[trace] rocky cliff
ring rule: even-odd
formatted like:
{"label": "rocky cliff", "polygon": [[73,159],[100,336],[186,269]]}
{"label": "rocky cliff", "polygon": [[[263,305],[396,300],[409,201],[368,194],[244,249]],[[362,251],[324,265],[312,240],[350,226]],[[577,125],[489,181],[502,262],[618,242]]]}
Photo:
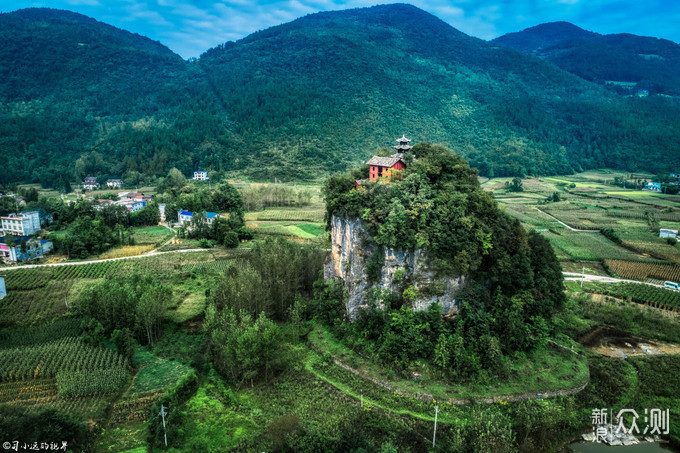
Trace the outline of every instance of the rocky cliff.
{"label": "rocky cliff", "polygon": [[[360,309],[367,307],[369,298],[374,289],[391,291],[401,293],[406,284],[415,287],[417,293],[414,301],[410,303],[415,310],[423,310],[436,302],[442,305],[445,314],[453,314],[459,310],[459,301],[456,297],[467,283],[467,276],[449,277],[438,277],[430,265],[425,250],[419,249],[411,249],[401,250],[377,246],[364,228],[360,219],[333,216],[331,221],[332,229],[331,236],[332,248],[324,268],[325,279],[342,279],[345,290],[349,295],[346,305],[347,315],[352,321],[358,316]],[[382,264],[378,272],[370,279],[367,270],[369,261]],[[372,258],[376,254],[383,255]]]}

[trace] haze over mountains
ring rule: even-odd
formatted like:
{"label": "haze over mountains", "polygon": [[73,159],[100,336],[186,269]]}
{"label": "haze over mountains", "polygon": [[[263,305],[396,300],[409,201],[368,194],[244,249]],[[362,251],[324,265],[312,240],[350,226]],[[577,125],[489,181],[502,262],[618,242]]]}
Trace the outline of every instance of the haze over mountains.
{"label": "haze over mountains", "polygon": [[[357,164],[404,133],[415,140],[442,143],[465,155],[483,174],[502,175],[563,173],[587,168],[608,167],[668,172],[680,164],[680,116],[677,98],[654,95],[660,93],[674,95],[680,84],[663,74],[664,90],[653,90],[648,98],[625,97],[588,81],[602,82],[580,67],[602,74],[597,64],[563,65],[556,50],[547,57],[543,49],[566,45],[556,27],[501,37],[494,43],[467,36],[430,14],[410,5],[396,4],[310,15],[207,51],[196,61],[185,61],[158,43],[71,12],[43,9],[29,9],[0,15],[0,32],[9,41],[0,48],[0,146],[6,170],[0,174],[0,182],[39,181],[59,188],[66,179],[86,176],[122,177],[132,183],[163,175],[174,166],[188,174],[199,167],[217,171],[237,170],[257,179],[311,179]],[[652,57],[640,57],[657,65],[640,69],[649,77],[667,73],[665,65],[676,57],[665,43]],[[613,41],[565,25],[571,40],[611,46]],[[582,51],[572,43],[569,52]],[[633,51],[639,48],[624,40]],[[505,46],[521,48],[525,54]]]}

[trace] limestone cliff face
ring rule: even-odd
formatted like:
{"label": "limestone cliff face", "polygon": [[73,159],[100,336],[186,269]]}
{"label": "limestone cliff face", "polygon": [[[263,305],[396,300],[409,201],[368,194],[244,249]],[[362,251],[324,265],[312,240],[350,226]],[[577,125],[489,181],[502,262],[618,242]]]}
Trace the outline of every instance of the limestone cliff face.
{"label": "limestone cliff face", "polygon": [[435,272],[429,265],[425,250],[419,249],[399,250],[385,247],[382,249],[384,261],[378,281],[370,281],[365,269],[371,256],[379,250],[363,227],[360,219],[333,216],[331,221],[332,229],[331,235],[332,247],[324,268],[325,279],[342,279],[345,291],[350,295],[345,306],[349,317],[352,321],[358,316],[360,309],[367,307],[370,292],[375,288],[397,292],[403,290],[404,281],[409,281],[418,291],[418,296],[411,306],[417,310],[423,310],[436,301],[443,307],[445,314],[453,314],[459,310],[459,301],[456,297],[467,283],[467,276],[435,278]]}

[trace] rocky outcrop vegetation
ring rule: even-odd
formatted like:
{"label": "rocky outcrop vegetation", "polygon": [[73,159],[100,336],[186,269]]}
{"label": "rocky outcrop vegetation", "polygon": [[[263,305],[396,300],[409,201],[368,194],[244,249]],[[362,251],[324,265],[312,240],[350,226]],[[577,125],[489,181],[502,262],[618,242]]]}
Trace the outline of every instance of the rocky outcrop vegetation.
{"label": "rocky outcrop vegetation", "polygon": [[356,319],[361,309],[368,307],[369,301],[374,300],[378,308],[383,308],[384,292],[388,291],[402,295],[415,310],[424,310],[437,301],[443,308],[445,315],[457,314],[461,303],[457,297],[468,282],[468,276],[439,277],[430,265],[427,253],[424,249],[397,249],[379,246],[374,243],[369,233],[364,228],[360,219],[333,215],[331,221],[331,250],[324,268],[324,278],[329,279],[341,279],[347,296],[346,309],[350,321]]}

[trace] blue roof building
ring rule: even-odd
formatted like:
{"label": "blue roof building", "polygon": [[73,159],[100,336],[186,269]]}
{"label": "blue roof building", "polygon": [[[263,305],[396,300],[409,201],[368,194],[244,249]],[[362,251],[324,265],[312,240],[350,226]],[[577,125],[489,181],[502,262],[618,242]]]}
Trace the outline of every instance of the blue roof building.
{"label": "blue roof building", "polygon": [[[190,211],[184,210],[180,210],[178,213],[178,221],[180,225],[190,224],[194,213]],[[213,212],[205,212],[206,223],[211,224],[220,214]]]}

